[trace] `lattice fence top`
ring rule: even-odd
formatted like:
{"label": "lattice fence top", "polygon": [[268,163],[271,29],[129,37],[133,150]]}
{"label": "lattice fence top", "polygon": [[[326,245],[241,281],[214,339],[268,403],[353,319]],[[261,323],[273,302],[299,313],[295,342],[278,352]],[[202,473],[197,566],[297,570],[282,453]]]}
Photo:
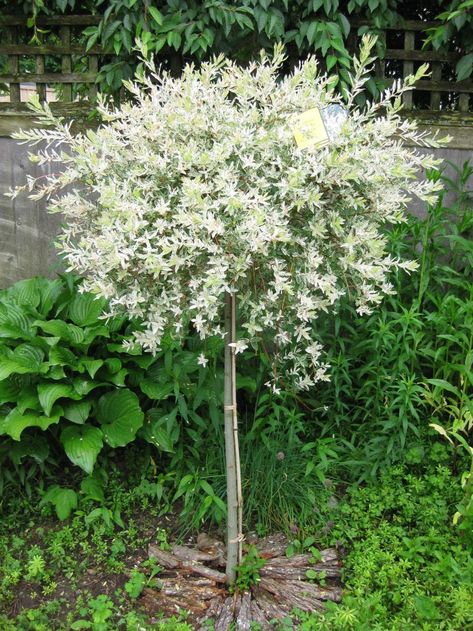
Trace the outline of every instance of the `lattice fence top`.
{"label": "lattice fence top", "polygon": [[39,43],[30,43],[32,30],[26,28],[26,18],[14,16],[0,16],[0,55],[6,57],[6,72],[0,74],[0,84],[9,84],[9,103],[21,103],[23,94],[31,92],[31,83],[34,85],[40,100],[71,102],[79,96],[94,100],[97,92],[96,82],[99,66],[99,56],[102,52],[101,48],[96,46],[87,51],[85,44],[79,41],[83,28],[98,23],[101,16],[74,16],[41,17],[37,19],[37,26],[46,33],[40,33],[43,41]]}
{"label": "lattice fence top", "polygon": [[[95,83],[100,66],[104,61],[104,51],[97,45],[86,51],[85,43],[80,41],[83,27],[98,24],[102,17],[89,15],[42,17],[37,18],[37,25],[43,31],[41,44],[31,43],[32,28],[27,28],[26,18],[15,16],[0,16],[0,54],[7,63],[2,66],[7,70],[0,75],[0,89],[3,85],[4,96],[0,100],[8,100],[10,104],[17,104],[26,99],[26,93],[36,90],[41,100],[56,101],[70,103],[79,99],[95,100],[97,88]],[[434,26],[436,22],[405,21],[402,27],[389,27],[380,33],[386,45],[385,58],[376,64],[376,77],[386,83],[414,72],[420,64],[428,62],[431,68],[431,79],[417,82],[416,91],[405,95],[405,108],[417,110],[452,111],[467,112],[472,104],[473,80],[456,81],[454,68],[459,56],[458,52],[441,52],[421,49],[426,28]],[[355,51],[357,44],[356,27],[365,23],[353,19],[349,45]]]}
{"label": "lattice fence top", "polygon": [[[415,92],[410,92],[404,95],[404,109],[429,110],[437,111],[442,110],[468,112],[472,104],[473,80],[455,81],[455,65],[462,55],[456,51],[446,52],[422,49],[426,29],[437,26],[438,22],[416,21],[408,20],[398,27],[388,27],[379,34],[386,46],[384,59],[377,62],[375,72],[377,78],[387,82],[413,74],[421,64],[428,63],[431,74],[431,78],[417,82]],[[352,26],[366,25],[368,23],[354,20]]]}

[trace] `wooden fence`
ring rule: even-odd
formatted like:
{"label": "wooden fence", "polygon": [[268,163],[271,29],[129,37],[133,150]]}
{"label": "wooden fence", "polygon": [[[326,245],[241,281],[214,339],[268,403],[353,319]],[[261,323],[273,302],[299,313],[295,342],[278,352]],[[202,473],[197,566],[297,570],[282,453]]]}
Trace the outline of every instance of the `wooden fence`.
{"label": "wooden fence", "polygon": [[443,110],[456,110],[460,112],[468,112],[471,104],[471,96],[473,92],[473,80],[455,81],[455,65],[461,55],[457,52],[443,52],[422,49],[423,41],[425,37],[425,29],[436,26],[436,22],[405,21],[402,27],[390,27],[379,34],[386,47],[384,58],[376,63],[376,75],[378,79],[387,81],[398,78],[404,78],[413,73],[419,65],[427,63],[431,71],[431,78],[417,82],[415,93],[411,92],[404,95],[404,103],[405,109],[429,109],[434,111]]}
{"label": "wooden fence", "polygon": [[[51,274],[58,266],[53,243],[59,231],[61,218],[47,213],[43,202],[33,202],[22,195],[13,201],[2,194],[10,188],[25,182],[27,175],[35,177],[44,173],[44,167],[33,164],[28,159],[29,148],[14,141],[11,137],[12,131],[34,125],[34,117],[22,100],[22,84],[35,89],[41,100],[51,96],[58,102],[52,103],[52,109],[63,115],[85,122],[96,94],[95,80],[102,63],[108,60],[97,45],[87,52],[80,42],[80,34],[83,28],[99,21],[98,16],[80,16],[46,17],[38,19],[37,26],[48,30],[47,42],[38,46],[28,43],[31,33],[25,35],[23,18],[0,16],[0,55],[6,56],[7,72],[0,74],[0,83],[9,86],[6,102],[0,102],[0,287],[6,287],[17,280],[39,274]],[[472,157],[473,143],[473,114],[468,113],[473,86],[472,81],[456,82],[454,76],[455,53],[439,53],[421,50],[420,24],[407,21],[404,29],[388,30],[383,34],[386,41],[386,56],[376,67],[377,78],[387,81],[410,74],[421,63],[428,62],[432,63],[432,79],[419,83],[414,95],[407,95],[405,103],[409,115],[416,117],[421,128],[450,135],[453,139],[448,148],[436,151],[435,155],[459,166]],[[420,212],[422,208],[413,206],[412,212]]]}

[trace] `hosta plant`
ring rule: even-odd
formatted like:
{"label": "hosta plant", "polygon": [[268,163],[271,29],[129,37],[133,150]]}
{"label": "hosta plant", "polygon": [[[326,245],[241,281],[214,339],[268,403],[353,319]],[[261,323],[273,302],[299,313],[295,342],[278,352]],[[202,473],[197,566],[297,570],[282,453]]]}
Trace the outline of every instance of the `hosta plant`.
{"label": "hosta plant", "polygon": [[123,348],[123,343],[139,325],[124,317],[100,318],[107,302],[88,293],[80,293],[78,284],[71,276],[52,280],[39,277],[18,282],[8,289],[0,291],[0,462],[7,458],[18,467],[27,456],[40,464],[47,459],[53,445],[60,444],[70,460],[88,474],[92,473],[97,457],[104,446],[118,448],[127,445],[138,436],[150,443],[161,453],[173,453],[180,437],[180,421],[186,422],[188,431],[204,422],[202,416],[217,406],[210,376],[197,363],[199,349],[175,350],[172,342],[164,343],[162,352],[155,356],[144,354],[136,347]]}
{"label": "hosta plant", "polygon": [[[412,269],[412,264],[390,256],[380,229],[385,223],[401,223],[406,202],[411,194],[430,200],[436,185],[418,180],[419,169],[434,167],[435,161],[403,143],[437,144],[416,131],[415,122],[400,120],[401,94],[425,73],[425,67],[403,85],[393,85],[378,103],[369,104],[362,110],[352,106],[367,79],[374,39],[365,38],[352,78],[352,90],[343,103],[334,91],[335,78],[319,74],[316,58],[310,57],[282,79],[283,50],[277,46],[272,59],[263,54],[260,61],[241,67],[222,56],[197,68],[189,64],[178,79],[164,72],[153,72],[128,87],[133,99],[119,110],[100,109],[104,123],[98,130],[72,136],[69,125],[55,120],[48,108],[36,106],[42,121],[54,125],[54,130],[31,130],[17,136],[25,142],[48,143],[35,157],[40,164],[61,160],[65,170],[26,184],[33,197],[50,196],[50,211],[63,213],[66,220],[59,247],[68,266],[85,277],[84,288],[109,300],[109,314],[143,318],[145,329],[135,332],[135,341],[155,353],[168,335],[179,341],[191,327],[205,340],[217,335],[225,338],[225,425],[227,468],[228,534],[227,576],[231,582],[241,555],[241,504],[235,386],[235,355],[249,345],[262,345],[273,361],[271,384],[275,391],[287,381],[304,390],[329,377],[322,346],[313,339],[318,313],[333,310],[339,298],[349,292],[361,313],[368,313],[391,288],[388,273],[397,267]],[[302,112],[341,103],[350,112],[335,138],[324,148],[314,144],[299,148],[293,132]],[[236,340],[236,317],[244,333]],[[207,359],[204,351],[199,360],[204,366]]]}

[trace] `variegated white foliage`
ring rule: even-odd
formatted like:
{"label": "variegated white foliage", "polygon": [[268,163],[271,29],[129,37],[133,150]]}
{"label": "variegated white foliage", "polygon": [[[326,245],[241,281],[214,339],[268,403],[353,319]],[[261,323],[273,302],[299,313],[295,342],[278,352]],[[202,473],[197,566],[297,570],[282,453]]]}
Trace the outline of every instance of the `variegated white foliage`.
{"label": "variegated white foliage", "polygon": [[[379,103],[368,104],[362,111],[353,107],[337,139],[325,148],[297,149],[292,130],[292,118],[308,109],[341,102],[333,91],[333,79],[319,75],[315,58],[303,62],[292,74],[280,79],[283,50],[277,48],[272,59],[266,57],[243,68],[221,57],[197,69],[188,65],[179,79],[155,72],[130,87],[135,100],[114,111],[101,106],[104,123],[98,130],[72,136],[68,126],[56,122],[55,129],[24,132],[18,137],[29,142],[48,142],[49,146],[35,158],[42,163],[59,160],[65,164],[64,172],[25,186],[34,197],[49,196],[49,211],[63,213],[66,223],[58,245],[69,267],[86,278],[83,288],[109,298],[112,312],[124,310],[146,322],[145,331],[136,334],[136,341],[152,352],[159,348],[163,334],[184,335],[191,323],[202,338],[221,334],[224,292],[237,293],[239,325],[245,332],[236,351],[269,336],[274,364],[273,387],[277,389],[281,376],[303,389],[328,376],[322,346],[313,339],[318,313],[333,310],[339,298],[349,290],[360,313],[368,313],[391,289],[388,272],[398,267],[413,269],[413,263],[399,261],[387,253],[382,224],[403,222],[403,210],[412,194],[429,200],[435,191],[434,183],[418,181],[419,170],[433,167],[435,162],[404,143],[408,140],[435,146],[439,143],[418,133],[414,123],[399,119],[400,94],[414,82],[394,86]],[[350,104],[363,86],[373,40],[365,40],[356,67]],[[50,111],[37,109],[42,117],[52,122]]]}

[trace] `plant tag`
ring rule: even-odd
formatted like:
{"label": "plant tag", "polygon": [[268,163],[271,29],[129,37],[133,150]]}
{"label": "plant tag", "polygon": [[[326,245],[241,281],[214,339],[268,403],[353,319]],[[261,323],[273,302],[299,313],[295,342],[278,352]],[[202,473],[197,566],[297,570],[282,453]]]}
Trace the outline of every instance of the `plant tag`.
{"label": "plant tag", "polygon": [[347,111],[339,105],[334,104],[321,109],[317,108],[313,108],[304,112],[295,118],[293,129],[293,133],[298,147],[302,149],[310,146],[321,147],[326,146],[329,142],[334,141],[339,134],[342,126],[348,115]]}
{"label": "plant tag", "polygon": [[301,150],[310,146],[317,146],[321,147],[328,144],[329,138],[319,108],[314,108],[304,112],[296,117],[293,128],[293,132],[297,145]]}

